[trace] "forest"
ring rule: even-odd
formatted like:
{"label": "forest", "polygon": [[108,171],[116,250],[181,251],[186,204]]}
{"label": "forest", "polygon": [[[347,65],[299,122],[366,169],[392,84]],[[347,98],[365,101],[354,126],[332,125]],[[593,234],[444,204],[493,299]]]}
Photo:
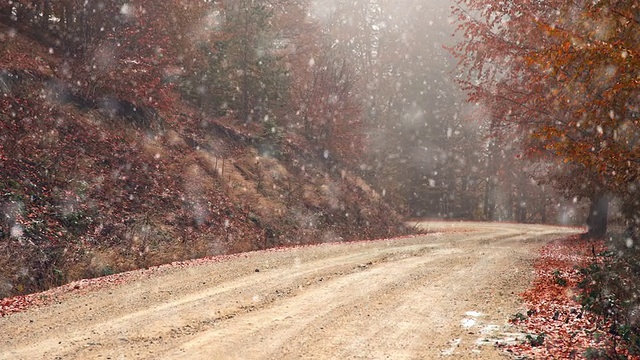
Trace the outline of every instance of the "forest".
{"label": "forest", "polygon": [[631,1],[576,2],[552,1],[526,3],[494,9],[489,1],[462,1],[454,13],[466,40],[458,43],[452,50],[460,61],[460,83],[469,96],[469,101],[483,107],[494,139],[518,145],[524,157],[540,166],[541,183],[549,183],[564,196],[589,199],[590,205],[587,220],[590,235],[601,238],[606,232],[609,203],[613,197],[619,201],[619,213],[630,228],[635,227],[638,217],[637,183],[638,179],[638,150],[637,141],[639,108],[638,85],[638,5]]}
{"label": "forest", "polygon": [[[624,343],[625,354],[640,354],[638,274],[640,138],[640,5],[634,0],[555,0],[508,2],[492,0],[99,0],[6,0],[0,4],[0,297],[39,291],[77,280],[187,259],[278,247],[396,236],[412,232],[403,222],[411,218],[498,221],[588,226],[580,246],[592,248],[592,264],[581,270],[582,306],[607,318],[611,333]],[[615,346],[599,358],[619,358]],[[605,240],[606,250],[596,246],[592,239]]]}
{"label": "forest", "polygon": [[[3,217],[0,229],[0,296],[36,291],[82,277],[95,276],[187,258],[306,243],[380,237],[407,233],[403,218],[428,218],[588,225],[587,238],[603,238],[612,224],[626,256],[635,256],[640,217],[638,200],[640,89],[640,6],[634,1],[526,1],[512,4],[490,0],[425,1],[415,0],[218,0],[189,1],[117,0],[11,0],[0,3],[0,192]],[[638,271],[628,267],[623,279]]]}
{"label": "forest", "polygon": [[366,138],[359,82],[352,64],[339,55],[321,23],[308,17],[311,5],[295,1],[242,2],[12,1],[0,5],[0,53],[1,193],[0,296],[30,293],[82,278],[99,276],[186,259],[285,246],[385,237],[409,232],[398,213],[384,201],[385,191],[375,191],[359,174]]}
{"label": "forest", "polygon": [[559,199],[550,186],[540,185],[524,171],[532,165],[518,158],[518,148],[495,142],[484,120],[469,119],[474,112],[451,75],[457,60],[447,47],[453,45],[449,2],[406,1],[405,6],[381,1],[336,1],[314,2],[295,0],[253,1],[22,1],[3,2],[0,8],[0,57],[2,192],[2,295],[32,292],[84,277],[91,277],[188,258],[307,243],[381,237],[406,233],[402,218],[417,217],[571,223],[580,220],[580,204]]}
{"label": "forest", "polygon": [[[135,122],[141,115],[171,109],[175,101],[185,101],[207,116],[232,118],[274,129],[274,134],[296,134],[312,142],[318,149],[329,151],[332,159],[348,164],[404,215],[463,219],[514,220],[522,222],[562,222],[572,201],[562,202],[550,186],[540,188],[532,174],[540,174],[545,168],[519,159],[521,148],[509,139],[498,139],[484,110],[468,104],[453,75],[457,61],[449,49],[458,40],[450,35],[454,33],[449,2],[406,0],[402,3],[379,1],[243,1],[177,2],[160,5],[149,2],[103,1],[90,5],[80,1],[11,1],[2,12],[4,22],[15,31],[28,34],[62,60],[65,67],[64,91],[70,93],[85,106],[99,107],[106,103],[117,116],[136,107]],[[5,53],[5,62],[10,63],[18,54]],[[581,221],[579,211],[571,221]]]}

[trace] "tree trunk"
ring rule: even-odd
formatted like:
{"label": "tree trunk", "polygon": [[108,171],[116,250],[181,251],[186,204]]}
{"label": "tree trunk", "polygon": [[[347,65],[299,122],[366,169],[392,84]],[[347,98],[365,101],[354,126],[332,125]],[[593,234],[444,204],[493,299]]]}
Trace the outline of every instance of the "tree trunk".
{"label": "tree trunk", "polygon": [[242,42],[242,60],[241,68],[242,70],[242,96],[241,115],[245,123],[247,123],[251,120],[249,92],[249,52],[253,50],[250,47],[249,32],[250,10],[249,5],[245,2],[244,12]]}
{"label": "tree trunk", "polygon": [[583,237],[591,239],[596,238],[600,238],[604,237],[607,231],[608,211],[610,197],[601,193],[596,193],[591,199],[589,214],[587,218],[587,222],[588,232]]}
{"label": "tree trunk", "polygon": [[5,21],[9,22],[13,22],[12,17],[12,15],[14,7],[13,3],[5,2],[3,2],[0,6],[0,21],[4,22]]}
{"label": "tree trunk", "polygon": [[16,15],[15,17],[15,21],[20,24],[29,24],[33,19],[33,15],[27,7],[22,4],[18,4],[15,11]]}
{"label": "tree trunk", "polygon": [[519,191],[519,195],[517,197],[518,200],[516,206],[516,221],[520,223],[524,223],[528,222],[527,215],[527,209],[529,200],[527,194],[528,186],[527,182],[528,178],[526,172],[522,171],[519,176],[519,189],[516,190]]}
{"label": "tree trunk", "polygon": [[493,118],[490,123],[489,133],[491,137],[490,142],[488,147],[486,173],[486,184],[484,196],[484,216],[487,221],[495,221],[496,203],[496,183],[497,179],[495,178],[498,171],[498,166],[496,162],[498,154],[498,146],[497,142],[498,140],[495,136],[495,126],[496,122]]}
{"label": "tree trunk", "polygon": [[51,1],[49,0],[44,0],[42,4],[43,7],[42,12],[41,27],[43,30],[47,30],[49,25],[49,21],[51,16]]}

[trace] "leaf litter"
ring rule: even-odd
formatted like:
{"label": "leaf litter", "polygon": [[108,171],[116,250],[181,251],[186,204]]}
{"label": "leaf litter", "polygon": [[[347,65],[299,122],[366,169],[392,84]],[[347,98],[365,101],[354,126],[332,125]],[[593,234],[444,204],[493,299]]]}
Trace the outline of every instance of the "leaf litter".
{"label": "leaf litter", "polygon": [[[14,296],[0,299],[0,317],[22,312],[34,307],[49,305],[61,301],[67,297],[86,293],[111,286],[116,286],[176,268],[186,268],[232,260],[241,257],[247,257],[255,253],[288,251],[289,249],[337,245],[344,242],[327,242],[327,243],[284,246],[250,252],[214,256],[182,261],[177,261],[167,264],[94,278],[78,280],[64,285],[41,292]],[[393,238],[371,239],[356,241],[351,241],[348,243],[362,243],[391,241],[423,236],[433,236],[442,232],[421,232],[414,234],[406,235]]]}
{"label": "leaf litter", "polygon": [[[587,359],[586,353],[591,349],[607,348],[616,342],[616,337],[607,331],[610,325],[603,317],[583,310],[579,300],[579,293],[578,285],[583,278],[579,270],[598,260],[593,255],[606,250],[604,241],[586,241],[577,235],[547,244],[541,249],[539,258],[534,266],[535,278],[532,287],[520,295],[527,309],[527,314],[517,314],[510,320],[527,334],[525,338],[514,344],[504,345],[504,349],[518,359]],[[640,357],[624,354],[629,359],[640,359]],[[619,349],[617,353],[625,353]]]}

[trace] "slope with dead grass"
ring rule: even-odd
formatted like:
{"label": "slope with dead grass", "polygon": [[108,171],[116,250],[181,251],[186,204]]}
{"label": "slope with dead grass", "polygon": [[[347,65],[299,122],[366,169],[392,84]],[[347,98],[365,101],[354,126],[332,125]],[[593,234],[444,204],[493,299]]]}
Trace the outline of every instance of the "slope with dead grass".
{"label": "slope with dead grass", "polygon": [[0,226],[0,297],[37,291],[78,279],[103,275],[180,260],[211,255],[228,254],[278,246],[385,236],[405,231],[398,216],[351,177],[343,177],[340,165],[326,161],[303,142],[288,141],[286,135],[274,138],[265,133],[261,125],[236,123],[233,119],[208,117],[183,102],[171,109],[136,108],[133,100],[79,92],[67,72],[70,65],[33,40],[0,24],[3,47],[12,49],[0,55],[0,208],[3,216]]}

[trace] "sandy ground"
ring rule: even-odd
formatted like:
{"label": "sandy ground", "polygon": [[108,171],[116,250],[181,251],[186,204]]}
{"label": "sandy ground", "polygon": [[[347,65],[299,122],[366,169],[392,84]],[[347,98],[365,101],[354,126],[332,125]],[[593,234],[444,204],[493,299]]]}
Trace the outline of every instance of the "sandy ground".
{"label": "sandy ground", "polygon": [[509,334],[508,318],[521,310],[517,294],[527,287],[532,278],[532,263],[540,246],[551,239],[574,233],[575,229],[531,225],[429,222],[420,225],[440,233],[417,237],[345,244],[327,244],[319,246],[249,254],[233,259],[190,266],[167,267],[150,276],[123,284],[110,285],[48,305],[0,318],[0,359],[429,359],[440,358],[463,359],[501,359],[505,356],[492,345]]}

